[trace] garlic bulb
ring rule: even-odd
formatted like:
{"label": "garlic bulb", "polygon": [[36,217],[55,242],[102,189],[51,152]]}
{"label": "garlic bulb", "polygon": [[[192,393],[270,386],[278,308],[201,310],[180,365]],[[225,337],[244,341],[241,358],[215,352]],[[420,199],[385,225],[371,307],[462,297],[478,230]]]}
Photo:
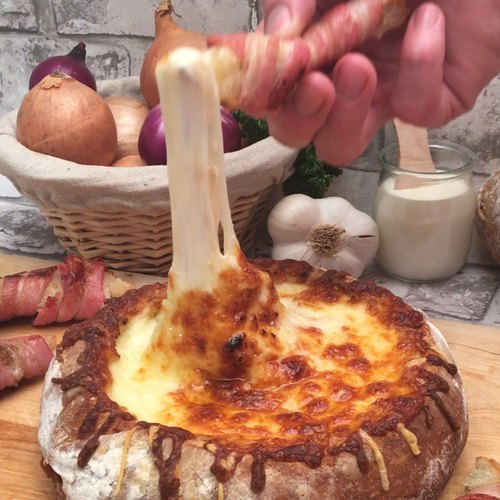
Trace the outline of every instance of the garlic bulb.
{"label": "garlic bulb", "polygon": [[376,224],[370,216],[356,209],[345,199],[338,197],[314,199],[302,194],[294,194],[285,197],[277,203],[270,213],[267,222],[269,233],[273,241],[272,258],[277,260],[292,259],[305,261],[315,267],[344,271],[356,278],[362,273],[365,267],[375,255],[379,241],[379,232]]}

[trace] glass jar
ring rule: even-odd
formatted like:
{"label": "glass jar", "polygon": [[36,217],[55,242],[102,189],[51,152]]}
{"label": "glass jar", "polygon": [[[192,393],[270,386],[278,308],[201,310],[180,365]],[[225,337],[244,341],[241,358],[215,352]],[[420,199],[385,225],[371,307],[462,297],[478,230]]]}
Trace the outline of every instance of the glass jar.
{"label": "glass jar", "polygon": [[432,158],[436,169],[436,173],[421,173],[401,169],[399,165],[399,149],[397,144],[388,145],[380,154],[381,169],[378,188],[375,196],[374,217],[380,231],[380,243],[376,258],[378,264],[387,274],[403,280],[424,282],[448,279],[458,272],[466,261],[472,239],[476,202],[473,181],[474,158],[472,152],[463,146],[445,141],[437,141],[429,145]]}

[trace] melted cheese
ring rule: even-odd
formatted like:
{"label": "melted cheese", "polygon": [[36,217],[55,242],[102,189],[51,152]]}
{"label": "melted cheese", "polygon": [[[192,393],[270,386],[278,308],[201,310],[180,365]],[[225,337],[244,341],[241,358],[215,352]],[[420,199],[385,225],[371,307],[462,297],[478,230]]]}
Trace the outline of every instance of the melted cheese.
{"label": "melted cheese", "polygon": [[[255,407],[251,412],[241,408],[241,402],[212,402],[212,393],[191,373],[191,383],[185,384],[186,369],[182,365],[184,358],[179,356],[171,361],[176,370],[166,370],[160,365],[150,362],[150,343],[154,335],[157,321],[147,309],[123,326],[116,345],[120,357],[109,365],[114,380],[108,389],[109,396],[142,420],[183,427],[193,432],[234,435],[241,432],[244,420],[245,432],[249,431],[249,439],[258,439],[259,435],[282,434],[283,426],[276,417],[283,412],[313,412],[324,420],[343,411],[351,411],[357,414],[367,411],[374,402],[385,394],[383,390],[365,391],[370,384],[381,383],[386,386],[388,395],[404,395],[411,392],[411,387],[398,384],[411,357],[394,356],[396,346],[400,339],[400,332],[383,324],[361,305],[354,307],[343,300],[330,305],[319,301],[313,303],[294,300],[306,288],[281,282],[276,289],[286,312],[279,318],[274,333],[286,340],[286,347],[277,362],[272,351],[262,358],[262,364],[255,367],[247,388],[249,392],[266,386],[266,378],[280,368],[278,361],[289,357],[300,356],[307,360],[311,375],[294,383],[286,384],[278,377],[276,384],[269,378],[269,393],[280,387],[281,402],[270,411]],[[210,405],[211,409],[203,419],[203,413]],[[237,416],[242,413],[248,413],[240,421]],[[321,398],[329,400],[322,403]]]}
{"label": "melted cheese", "polygon": [[402,423],[398,423],[397,429],[406,441],[412,453],[417,457],[421,452],[418,444],[418,440],[415,434],[405,427]]}
{"label": "melted cheese", "polygon": [[150,426],[148,430],[148,447],[151,449],[155,435],[156,434],[158,429],[157,426]]}
{"label": "melted cheese", "polygon": [[128,452],[133,434],[136,431],[134,426],[126,435],[124,443],[122,450],[122,455],[120,463],[120,467],[117,481],[115,487],[113,495],[114,497],[118,497],[120,493],[123,480]]}
{"label": "melted cheese", "polygon": [[[220,271],[230,266],[237,267],[236,251],[238,244],[232,224],[224,172],[223,146],[217,85],[211,66],[211,62],[204,54],[192,49],[176,50],[170,57],[159,62],[156,72],[168,149],[168,170],[172,224],[173,260],[169,275],[171,279],[167,301],[172,301],[182,295],[183,291],[191,289],[213,291]],[[224,253],[220,252],[218,236],[219,225],[224,233]]]}
{"label": "melted cheese", "polygon": [[359,433],[364,443],[368,445],[372,450],[376,462],[378,467],[381,481],[382,489],[385,491],[389,491],[390,484],[389,482],[387,470],[383,456],[377,444],[371,436],[361,429],[360,429]]}
{"label": "melted cheese", "polygon": [[155,417],[161,412],[164,406],[169,404],[168,394],[173,393],[183,387],[180,379],[175,377],[175,372],[171,372],[171,377],[165,377],[161,366],[145,362],[145,353],[147,352],[157,324],[157,318],[152,318],[149,311],[145,310],[140,314],[132,318],[122,329],[117,345],[118,352],[120,357],[117,361],[110,363],[109,367],[114,382],[108,387],[107,392],[110,398],[127,408],[144,420],[151,422],[157,421]]}

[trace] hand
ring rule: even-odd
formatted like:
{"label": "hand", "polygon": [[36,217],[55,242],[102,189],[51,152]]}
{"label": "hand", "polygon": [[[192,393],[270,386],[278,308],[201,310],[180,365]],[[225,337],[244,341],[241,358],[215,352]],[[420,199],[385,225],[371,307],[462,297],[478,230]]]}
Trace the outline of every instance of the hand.
{"label": "hand", "polygon": [[[496,0],[439,0],[432,3],[408,0],[408,5],[412,13],[405,30],[387,34],[381,41],[369,41],[356,53],[349,53],[341,57],[330,74],[315,71],[304,75],[283,108],[267,117],[271,133],[284,143],[298,147],[314,142],[318,158],[333,165],[348,164],[360,156],[379,128],[387,121],[397,116],[406,121],[430,128],[442,126],[472,108],[479,93],[500,70],[500,2]],[[299,36],[316,17],[338,2],[330,0],[264,0],[264,31],[287,37]]]}

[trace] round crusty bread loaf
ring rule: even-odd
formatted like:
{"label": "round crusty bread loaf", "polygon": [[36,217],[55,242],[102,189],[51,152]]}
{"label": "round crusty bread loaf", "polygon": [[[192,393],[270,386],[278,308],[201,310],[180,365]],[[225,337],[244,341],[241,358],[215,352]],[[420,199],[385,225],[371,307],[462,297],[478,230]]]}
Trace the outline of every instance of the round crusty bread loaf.
{"label": "round crusty bread loaf", "polygon": [[[90,498],[162,499],[167,498],[202,499],[288,499],[332,498],[343,500],[372,498],[389,499],[434,499],[443,488],[466,441],[468,426],[466,401],[460,376],[449,362],[453,358],[442,335],[420,312],[413,310],[387,291],[372,284],[366,285],[335,271],[311,271],[310,265],[294,263],[296,280],[327,280],[360,295],[373,306],[379,299],[398,306],[387,314],[395,320],[404,323],[416,337],[421,355],[414,362],[423,363],[427,352],[440,353],[443,358],[430,354],[425,368],[415,380],[415,399],[406,398],[404,405],[417,410],[405,424],[408,431],[416,437],[421,453],[413,455],[407,442],[395,428],[405,411],[400,402],[387,415],[377,426],[370,428],[367,420],[361,426],[370,430],[383,459],[390,485],[386,490],[381,485],[380,456],[365,442],[353,437],[342,445],[319,450],[306,439],[302,444],[268,454],[264,445],[248,450],[238,448],[239,435],[233,436],[233,446],[229,449],[218,445],[217,437],[192,434],[186,430],[138,420],[106,396],[105,388],[109,380],[108,364],[122,326],[146,307],[159,312],[166,288],[161,284],[145,286],[109,303],[91,320],[72,326],[65,335],[45,379],[42,399],[39,438],[45,467],[53,476],[59,498],[79,499]],[[286,269],[286,263],[277,264],[263,259],[259,264],[276,277]],[[408,349],[410,345],[402,341],[401,348]],[[425,387],[420,397],[418,387]]]}
{"label": "round crusty bread loaf", "polygon": [[477,215],[476,220],[479,231],[491,255],[496,262],[500,265],[500,168],[484,182],[478,194],[477,209]]}

